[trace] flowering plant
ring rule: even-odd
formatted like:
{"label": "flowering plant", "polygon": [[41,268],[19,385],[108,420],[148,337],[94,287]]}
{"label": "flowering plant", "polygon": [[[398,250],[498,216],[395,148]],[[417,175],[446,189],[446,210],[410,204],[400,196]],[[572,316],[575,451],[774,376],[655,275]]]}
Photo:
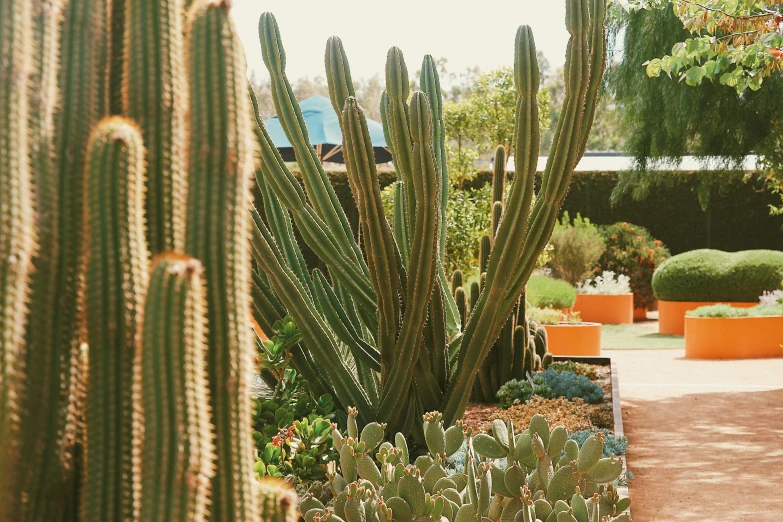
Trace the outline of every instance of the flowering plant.
{"label": "flowering plant", "polygon": [[634,296],[634,308],[646,309],[655,301],[651,283],[653,274],[658,265],[671,255],[662,242],[653,238],[649,231],[642,227],[624,222],[603,227],[601,231],[606,243],[607,248],[599,261],[599,266],[595,268],[597,275],[607,270],[630,277],[630,286]]}
{"label": "flowering plant", "polygon": [[601,275],[597,275],[594,279],[588,279],[581,283],[577,287],[577,293],[584,294],[613,295],[627,294],[631,292],[630,282],[630,278],[624,274],[620,274],[615,277],[615,273],[611,271],[604,271]]}
{"label": "flowering plant", "polygon": [[765,291],[759,299],[760,303],[760,306],[776,306],[783,305],[783,290],[775,290],[771,292]]}

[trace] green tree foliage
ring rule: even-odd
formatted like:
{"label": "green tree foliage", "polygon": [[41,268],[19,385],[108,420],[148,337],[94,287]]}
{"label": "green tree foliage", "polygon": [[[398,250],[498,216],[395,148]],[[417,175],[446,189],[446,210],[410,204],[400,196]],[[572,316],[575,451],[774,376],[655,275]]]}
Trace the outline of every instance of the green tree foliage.
{"label": "green tree foliage", "polygon": [[[514,134],[514,122],[517,94],[513,79],[514,72],[512,67],[503,67],[477,75],[470,86],[468,95],[456,101],[444,104],[444,119],[449,145],[449,169],[452,180],[457,185],[475,175],[475,161],[481,156],[493,150],[498,145],[503,145],[509,156],[513,156]],[[539,126],[541,133],[550,127],[550,111],[551,99],[548,91],[544,89],[538,92],[538,100],[540,120]]]}
{"label": "green tree foliage", "polygon": [[[689,34],[672,10],[650,10],[630,13],[618,20],[618,27],[624,29],[623,58],[607,75],[609,84],[616,94],[616,101],[620,109],[622,130],[626,137],[625,150],[634,157],[637,170],[622,176],[614,197],[629,193],[638,199],[644,198],[653,185],[666,183],[668,177],[645,171],[654,163],[673,162],[686,155],[723,157],[727,167],[737,167],[746,154],[763,154],[770,165],[783,163],[783,157],[778,146],[778,122],[783,121],[783,103],[778,93],[783,84],[783,79],[778,75],[768,78],[766,88],[756,92],[748,90],[740,94],[715,82],[704,82],[698,89],[690,87],[684,82],[674,82],[664,78],[648,78],[642,65],[650,57],[664,52]],[[708,177],[698,188],[701,203],[706,207],[711,189]]]}
{"label": "green tree foliage", "polygon": [[783,35],[780,30],[783,17],[778,9],[772,9],[781,2],[765,0],[698,0],[624,0],[620,2],[628,11],[641,8],[656,9],[672,9],[682,24],[692,34],[674,43],[670,52],[646,61],[648,75],[656,77],[664,73],[670,77],[676,77],[690,86],[701,85],[704,79],[733,87],[740,93],[747,89],[758,90],[765,78],[783,70]]}
{"label": "green tree foliage", "polygon": [[[700,2],[659,0],[619,0],[629,14],[619,17],[625,27],[624,58],[616,76],[606,75],[616,83],[618,103],[623,107],[623,130],[630,139],[626,149],[636,158],[638,167],[644,169],[650,159],[663,157],[678,158],[686,154],[722,156],[735,165],[746,154],[759,154],[767,179],[767,189],[782,196],[783,148],[780,143],[782,106],[779,94],[782,83],[783,55],[782,17],[774,6],[780,3],[761,0],[705,0]],[[618,187],[615,197],[633,189],[639,197],[646,195],[646,186],[663,181],[661,176],[651,176],[633,172]],[[660,77],[664,74],[679,81],[675,82],[662,78],[643,83],[644,76]],[[700,198],[705,205],[708,189],[701,188]],[[783,206],[770,209],[775,213],[783,213]]]}

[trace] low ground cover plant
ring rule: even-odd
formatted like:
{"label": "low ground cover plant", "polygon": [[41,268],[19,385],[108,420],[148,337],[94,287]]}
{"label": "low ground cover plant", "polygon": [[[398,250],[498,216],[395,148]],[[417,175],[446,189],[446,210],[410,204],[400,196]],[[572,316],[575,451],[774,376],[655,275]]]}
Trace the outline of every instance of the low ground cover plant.
{"label": "low ground cover plant", "polygon": [[616,437],[610,430],[604,428],[602,429],[593,428],[588,430],[581,430],[574,432],[570,435],[570,439],[576,441],[580,448],[589,437],[596,433],[601,432],[604,436],[604,457],[610,457],[613,455],[624,455],[628,447],[628,441],[627,437],[623,436]]}
{"label": "low ground cover plant", "polygon": [[648,309],[655,299],[651,282],[655,271],[658,266],[670,257],[670,253],[662,242],[653,238],[649,231],[642,227],[624,222],[600,228],[606,244],[606,250],[599,260],[596,274],[607,270],[619,274],[627,275],[630,279],[631,290],[634,294],[634,308]]}
{"label": "low ground cover plant", "polygon": [[631,292],[630,281],[630,277],[623,274],[615,275],[614,271],[606,271],[592,279],[588,279],[578,285],[576,289],[577,293],[597,295],[614,295],[627,294]]}
{"label": "low ground cover plant", "polygon": [[576,297],[576,291],[572,285],[565,281],[561,280],[542,274],[535,274],[531,276],[526,288],[526,299],[532,307],[566,309],[573,307]]}
{"label": "low ground cover plant", "polygon": [[665,262],[656,270],[652,280],[653,291],[658,299],[668,301],[754,302],[759,301],[759,296],[780,289],[780,283],[783,278],[783,252],[768,250],[752,250],[732,253],[708,249],[699,249],[674,256]]}
{"label": "low ground cover plant", "polygon": [[568,371],[575,373],[577,375],[585,375],[589,380],[594,380],[598,378],[598,374],[592,365],[570,361],[564,361],[562,362],[554,362],[548,367],[551,369],[560,373]]}
{"label": "low ground cover plant", "polygon": [[716,318],[750,317],[779,316],[783,315],[783,304],[761,305],[749,308],[737,308],[727,304],[717,304],[698,308],[685,313],[689,317]]}
{"label": "low ground cover plant", "polygon": [[590,404],[596,404],[602,402],[604,398],[603,392],[600,387],[583,375],[577,375],[572,372],[559,372],[548,369],[542,373],[544,381],[551,389],[556,396],[566,397],[569,401],[575,398],[579,398]]}
{"label": "low ground cover plant", "polygon": [[571,222],[568,212],[564,212],[562,218],[555,226],[550,240],[553,250],[547,265],[551,270],[554,276],[575,285],[581,281],[592,272],[597,262],[605,250],[605,242],[597,226],[591,223],[589,219],[583,218],[579,213]]}
{"label": "low ground cover plant", "polygon": [[513,379],[502,386],[496,395],[499,402],[499,409],[506,409],[515,404],[523,404],[529,401],[533,395],[539,396],[545,398],[553,398],[557,397],[540,374],[532,377],[532,383],[526,379],[520,380]]}
{"label": "low ground cover plant", "polygon": [[501,409],[506,409],[515,404],[523,404],[529,401],[534,395],[544,398],[564,397],[568,400],[580,399],[589,404],[595,404],[603,402],[604,396],[601,388],[584,375],[578,375],[570,371],[558,371],[554,369],[548,369],[543,372],[533,375],[530,380],[512,380],[502,386],[497,394]]}

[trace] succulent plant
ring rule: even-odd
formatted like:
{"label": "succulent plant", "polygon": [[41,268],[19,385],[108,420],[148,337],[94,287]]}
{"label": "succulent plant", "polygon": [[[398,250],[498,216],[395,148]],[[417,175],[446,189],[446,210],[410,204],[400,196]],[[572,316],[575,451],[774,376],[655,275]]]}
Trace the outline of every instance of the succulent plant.
{"label": "succulent plant", "polygon": [[[566,0],[567,28],[570,34],[566,67],[566,98],[554,139],[554,146],[534,205],[534,179],[539,147],[537,94],[539,83],[535,46],[529,26],[518,29],[515,49],[515,81],[519,95],[516,127],[517,170],[504,209],[495,204],[493,244],[484,250],[486,276],[475,292],[476,299],[465,320],[458,310],[467,308],[462,297],[453,297],[442,267],[445,228],[443,222],[448,177],[445,163],[441,95],[434,59],[425,58],[420,79],[421,91],[410,93],[408,71],[401,50],[393,47],[386,56],[386,89],[380,106],[388,146],[392,154],[398,178],[392,216],[385,215],[365,115],[355,97],[347,56],[338,38],[330,38],[326,49],[327,78],[333,107],[341,119],[347,175],[359,211],[361,249],[310,142],[301,111],[286,76],[286,56],[275,17],[268,13],[263,15],[259,27],[263,59],[271,78],[271,88],[277,114],[296,155],[303,188],[272,143],[258,114],[256,132],[262,163],[256,177],[262,195],[262,208],[254,211],[253,253],[260,269],[254,310],[259,325],[272,325],[282,312],[292,317],[301,331],[304,349],[294,349],[293,366],[321,391],[332,394],[343,408],[356,406],[359,424],[386,423],[390,432],[413,433],[419,444],[424,437],[416,419],[425,412],[439,409],[448,425],[460,417],[474,388],[475,378],[499,336],[514,348],[513,364],[506,364],[496,377],[495,392],[526,360],[532,368],[545,364],[545,352],[521,356],[526,345],[524,325],[509,323],[540,253],[544,249],[567,190],[574,167],[584,153],[605,61],[604,0]],[[294,223],[303,239],[328,269],[328,277],[317,270],[309,273],[293,232]],[[512,339],[519,325],[523,333],[515,344]]]}
{"label": "succulent plant", "polygon": [[111,117],[100,121],[90,137],[84,182],[86,207],[83,226],[86,231],[85,302],[85,322],[89,352],[89,376],[85,400],[86,443],[89,448],[86,458],[82,513],[86,521],[131,519],[137,516],[139,505],[136,493],[140,486],[140,442],[142,434],[139,376],[145,295],[147,291],[149,256],[146,243],[143,215],[144,195],[144,149],[140,131],[132,121],[119,117]]}
{"label": "succulent plant", "polygon": [[[30,109],[27,97],[21,94],[33,89],[29,80],[32,70],[32,42],[30,38],[33,22],[30,2],[25,0],[4,2],[0,7],[0,52],[4,56],[0,70],[0,129],[0,465],[4,469],[13,469],[17,465],[20,451],[20,417],[25,384],[24,363],[24,338],[27,321],[29,294],[29,282],[36,239],[35,222],[33,218],[33,178],[28,150],[28,129],[27,125]],[[14,479],[11,473],[3,473],[4,477],[0,478],[0,521],[6,511],[13,513],[11,505],[19,502],[12,488]]]}
{"label": "succulent plant", "polygon": [[[407,442],[402,434],[396,434],[394,443],[380,442],[384,427],[375,423],[368,424],[359,436],[355,418],[357,412],[352,409],[346,438],[335,430],[333,436],[341,457],[330,464],[329,480],[335,497],[330,506],[311,494],[302,499],[299,509],[306,522],[317,522],[325,520],[351,522],[372,520],[380,522],[446,519],[450,522],[495,521],[556,521],[568,514],[579,522],[597,522],[630,520],[623,513],[630,505],[628,498],[621,498],[614,487],[606,484],[616,479],[622,471],[622,462],[613,456],[602,459],[603,437],[600,433],[586,438],[581,450],[562,425],[551,429],[543,416],[532,417],[529,428],[517,435],[512,424],[498,420],[493,423],[491,434],[480,434],[473,437],[458,424],[444,430],[441,414],[434,412],[424,415],[423,426],[428,453],[410,462]],[[467,447],[464,472],[457,472],[446,465],[448,460]]]}
{"label": "succulent plant", "polygon": [[[229,15],[229,1],[215,0],[193,6],[184,28],[182,1],[14,0],[0,6],[0,36],[5,74],[0,74],[0,134],[14,149],[0,148],[0,204],[0,274],[10,284],[3,284],[0,415],[0,519],[25,522],[102,520],[159,519],[232,521],[257,519],[250,422],[251,400],[247,388],[254,348],[250,320],[251,264],[246,204],[250,174],[254,167],[251,123],[243,52]],[[179,308],[167,302],[176,293],[147,292],[150,267],[144,223],[154,226],[162,248],[197,254],[207,279],[208,350],[177,350],[193,339]],[[166,356],[175,357],[184,381],[148,378],[143,388],[139,356],[144,346],[150,353],[145,370],[166,373]],[[142,340],[145,303],[170,337]],[[184,179],[194,189],[186,244]],[[174,481],[179,496],[163,488],[165,499],[150,493],[156,481]],[[143,447],[141,423],[149,425],[150,440],[163,445]],[[145,212],[145,192],[155,199],[154,211]],[[184,103],[196,96],[187,121],[183,115]],[[27,304],[36,326],[24,329]],[[199,380],[199,368],[209,368],[208,380]],[[28,252],[38,231],[39,250]],[[124,108],[127,114],[100,121]],[[29,260],[36,267],[27,283]],[[183,52],[183,35],[193,52]],[[159,386],[171,386],[161,398]],[[145,164],[154,175],[144,178]],[[190,167],[181,161],[190,152]]]}
{"label": "succulent plant", "polygon": [[210,422],[209,393],[206,376],[206,307],[203,268],[195,259],[173,254],[164,254],[154,258],[145,308],[145,320],[141,352],[141,381],[144,436],[141,448],[141,479],[139,520],[177,520],[198,521],[207,519],[209,500],[209,481],[213,474],[215,454],[213,428]]}

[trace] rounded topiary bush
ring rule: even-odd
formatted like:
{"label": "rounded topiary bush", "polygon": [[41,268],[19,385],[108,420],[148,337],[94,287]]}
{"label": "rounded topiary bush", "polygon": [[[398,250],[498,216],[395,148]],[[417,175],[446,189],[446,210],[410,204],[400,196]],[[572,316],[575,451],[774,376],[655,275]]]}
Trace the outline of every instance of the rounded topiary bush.
{"label": "rounded topiary bush", "polygon": [[708,249],[700,249],[673,256],[658,267],[653,276],[652,285],[656,299],[667,301],[756,302],[765,291],[770,291],[780,288],[783,277],[783,252],[768,250],[754,250],[732,253]]}

